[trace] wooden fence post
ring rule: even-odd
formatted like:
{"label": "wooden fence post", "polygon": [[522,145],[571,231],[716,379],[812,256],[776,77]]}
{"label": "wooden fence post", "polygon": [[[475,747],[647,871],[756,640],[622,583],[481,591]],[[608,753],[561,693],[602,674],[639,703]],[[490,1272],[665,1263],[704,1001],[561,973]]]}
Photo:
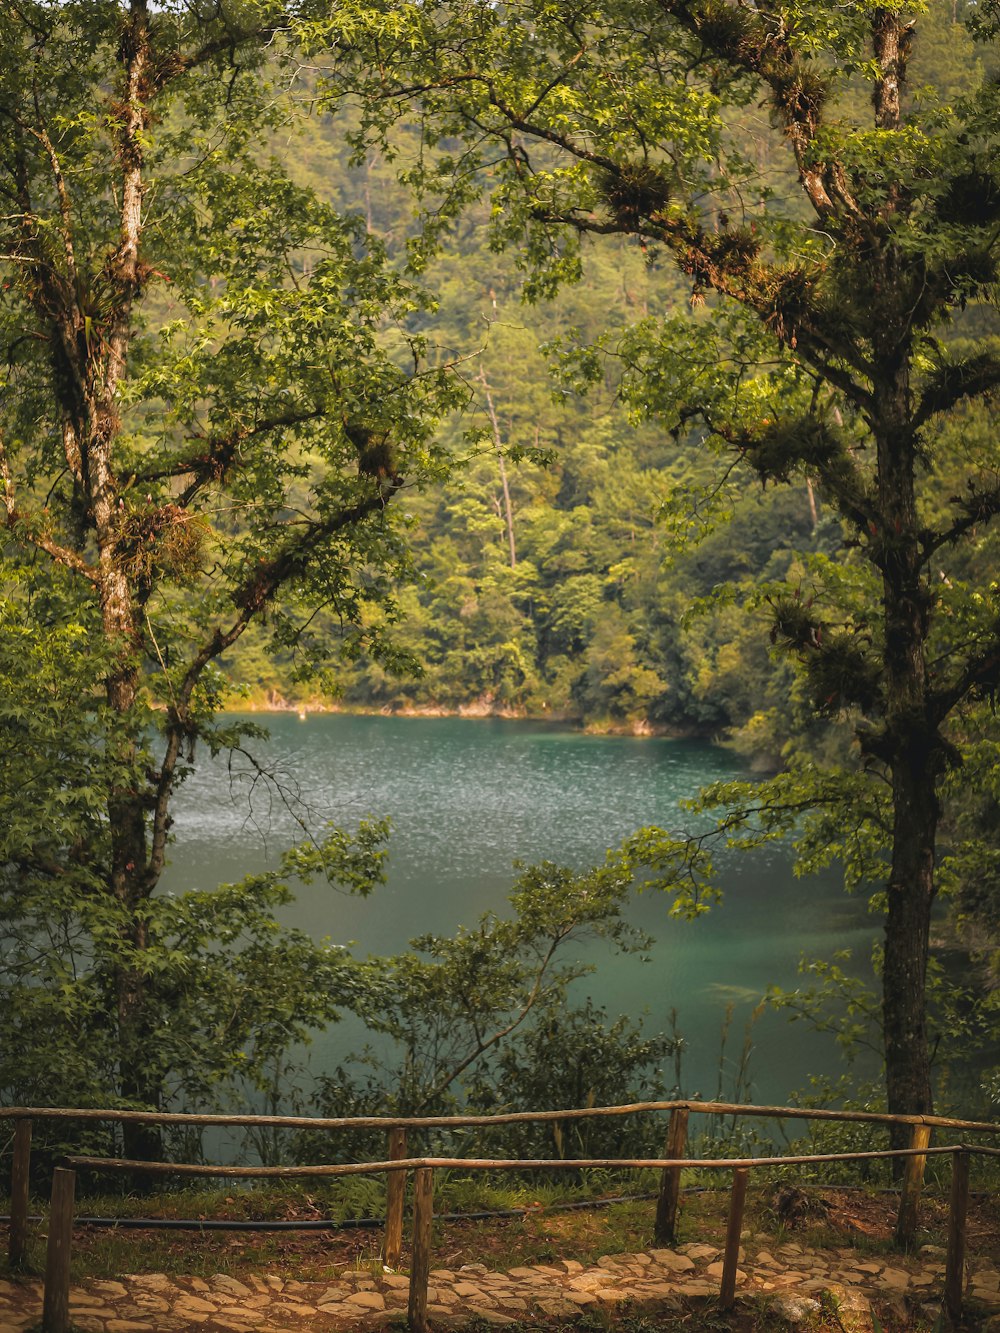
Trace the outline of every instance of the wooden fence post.
{"label": "wooden fence post", "polygon": [[12,1168],[8,1258],[12,1270],[20,1267],[25,1263],[27,1243],[31,1142],[32,1132],[32,1123],[30,1119],[22,1118],[15,1121]]}
{"label": "wooden fence post", "polygon": [[[663,1168],[657,1205],[654,1233],[655,1240],[661,1244],[673,1244],[676,1239],[676,1223],[681,1181],[681,1167]],[[689,1114],[688,1107],[676,1107],[671,1111],[664,1155],[669,1159],[681,1159],[685,1157]]]}
{"label": "wooden fence post", "polygon": [[746,1167],[734,1169],[720,1293],[720,1309],[729,1310],[734,1303],[742,1223],[749,1171]]}
{"label": "wooden fence post", "polygon": [[926,1163],[925,1151],[930,1143],[932,1130],[930,1125],[916,1124],[912,1128],[910,1145],[917,1153],[904,1159],[905,1164],[901,1187],[899,1207],[895,1232],[895,1243],[907,1249],[912,1246],[916,1237],[918,1205],[923,1183]]}
{"label": "wooden fence post", "polygon": [[408,1313],[408,1326],[412,1333],[428,1333],[427,1314],[428,1284],[433,1216],[433,1169],[424,1167],[414,1170],[414,1196],[412,1245]]}
{"label": "wooden fence post", "polygon": [[41,1333],[70,1333],[69,1308],[70,1266],[76,1172],[69,1169],[58,1167],[54,1169],[49,1222]]}
{"label": "wooden fence post", "polygon": [[[401,1259],[406,1173],[402,1170],[388,1172],[387,1187],[387,1209],[383,1251],[383,1263],[390,1268],[397,1268]],[[399,1160],[407,1156],[407,1139],[405,1127],[390,1129],[388,1137],[388,1160]]]}
{"label": "wooden fence post", "polygon": [[964,1148],[953,1152],[948,1241],[945,1282],[945,1309],[952,1324],[957,1325],[961,1318],[964,1284],[966,1227],[969,1192],[969,1154]]}

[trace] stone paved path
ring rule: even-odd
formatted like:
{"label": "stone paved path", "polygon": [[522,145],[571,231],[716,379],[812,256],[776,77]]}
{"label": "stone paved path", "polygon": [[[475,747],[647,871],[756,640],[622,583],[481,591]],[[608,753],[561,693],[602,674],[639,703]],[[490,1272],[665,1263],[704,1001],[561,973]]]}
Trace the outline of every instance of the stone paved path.
{"label": "stone paved path", "polygon": [[[302,1283],[266,1274],[239,1280],[221,1273],[206,1279],[158,1274],[126,1275],[117,1281],[93,1279],[70,1292],[72,1322],[84,1333],[296,1333],[336,1333],[377,1328],[404,1315],[409,1292],[406,1275],[362,1269],[344,1271],[332,1282]],[[606,1256],[593,1268],[568,1260],[495,1272],[474,1263],[457,1270],[433,1269],[430,1276],[429,1315],[432,1325],[450,1326],[476,1315],[497,1326],[530,1316],[569,1317],[588,1307],[612,1307],[626,1301],[667,1310],[687,1300],[718,1295],[722,1253],[709,1244],[686,1244],[676,1249]],[[914,1258],[878,1256],[867,1260],[854,1249],[838,1248],[811,1251],[793,1242],[776,1245],[763,1235],[748,1235],[742,1251],[738,1292],[769,1294],[777,1309],[793,1320],[818,1307],[817,1295],[825,1289],[835,1294],[846,1330],[870,1330],[869,1298],[886,1299],[934,1314],[943,1286],[944,1252],[928,1245]],[[42,1284],[0,1282],[0,1333],[19,1333],[41,1317]],[[994,1262],[972,1259],[968,1269],[968,1294],[1000,1313],[1000,1272]]]}

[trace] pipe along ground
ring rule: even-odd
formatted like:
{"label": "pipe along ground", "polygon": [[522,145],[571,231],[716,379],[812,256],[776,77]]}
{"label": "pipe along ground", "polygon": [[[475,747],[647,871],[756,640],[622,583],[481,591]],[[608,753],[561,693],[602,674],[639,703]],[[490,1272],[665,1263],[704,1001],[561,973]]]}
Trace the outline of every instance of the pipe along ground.
{"label": "pipe along ground", "polygon": [[[260,1232],[269,1231],[316,1231],[384,1228],[385,1218],[368,1218],[346,1219],[340,1222],[328,1219],[278,1220],[232,1220],[220,1219],[105,1217],[79,1215],[74,1218],[74,1225],[113,1229],[127,1229]],[[535,1212],[560,1212],[601,1208],[621,1203],[647,1201],[656,1197],[654,1192],[545,1205],[541,1209],[523,1208],[440,1214],[435,1220],[449,1222],[474,1221],[525,1216]],[[891,1187],[871,1187],[855,1185],[837,1185],[837,1190],[895,1194],[899,1191]],[[714,1187],[694,1186],[683,1189],[682,1193],[720,1192]],[[45,1221],[43,1215],[30,1215],[26,1220],[34,1225]],[[990,1191],[971,1191],[971,1197],[987,1196]],[[0,1226],[9,1224],[10,1216],[0,1214]]]}
{"label": "pipe along ground", "polygon": [[[385,1224],[385,1218],[367,1218],[349,1219],[339,1222],[327,1219],[282,1220],[243,1220],[175,1218],[123,1218],[76,1215],[73,1225],[115,1229],[182,1230],[203,1231],[312,1231],[366,1229],[382,1229]],[[496,1218],[523,1217],[534,1212],[561,1212],[606,1207],[614,1204],[648,1200],[657,1197],[653,1192],[594,1200],[574,1201],[544,1206],[538,1209],[528,1207],[471,1212],[437,1214],[436,1220],[446,1222],[488,1220]],[[45,1219],[40,1215],[32,1215],[27,1220],[32,1223],[41,1223]],[[0,1215],[0,1224],[9,1223],[9,1216]]]}

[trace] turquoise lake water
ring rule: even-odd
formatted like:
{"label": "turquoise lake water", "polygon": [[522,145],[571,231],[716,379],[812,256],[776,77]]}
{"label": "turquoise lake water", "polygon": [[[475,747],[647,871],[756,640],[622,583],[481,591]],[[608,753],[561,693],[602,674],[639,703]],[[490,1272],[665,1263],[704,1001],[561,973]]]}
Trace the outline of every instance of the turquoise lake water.
{"label": "turquoise lake water", "polygon": [[[350,827],[363,817],[388,815],[392,821],[388,883],[368,899],[357,899],[316,884],[303,890],[287,919],[318,938],[329,937],[363,954],[401,952],[413,936],[471,924],[486,910],[502,911],[515,874],[511,862],[547,859],[575,867],[590,865],[635,828],[652,823],[675,830],[692,824],[677,804],[707,782],[740,774],[731,754],[714,746],[686,741],[589,736],[539,724],[490,720],[280,714],[254,718],[268,727],[272,738],[253,749],[278,777],[281,791],[255,781],[245,761],[201,758],[176,803],[177,842],[163,887],[175,891],[230,881],[277,859],[281,850],[302,837],[300,820],[315,830],[327,819]],[[724,903],[693,923],[673,920],[661,893],[637,894],[630,917],[657,940],[646,963],[593,944],[584,955],[598,970],[576,986],[614,1014],[644,1014],[650,1030],[662,1030],[674,1008],[687,1045],[682,1068],[686,1093],[714,1096],[718,1090],[720,1032],[728,1001],[736,1004],[728,1054],[737,1056],[746,1019],[768,985],[795,986],[799,959],[849,948],[866,960],[878,925],[861,900],[844,895],[838,873],[794,879],[786,852],[768,849],[748,857],[730,853],[721,858]],[[813,1073],[834,1072],[838,1062],[832,1043],[773,1013],[754,1028],[753,1100],[781,1103]],[[362,1043],[355,1028],[341,1024],[313,1043],[312,1068],[323,1069]]]}

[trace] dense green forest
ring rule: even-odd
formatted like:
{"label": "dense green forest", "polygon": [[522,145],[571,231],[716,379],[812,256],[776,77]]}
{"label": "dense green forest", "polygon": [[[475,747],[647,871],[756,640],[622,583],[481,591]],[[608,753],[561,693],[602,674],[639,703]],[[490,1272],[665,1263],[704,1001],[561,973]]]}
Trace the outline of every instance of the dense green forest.
{"label": "dense green forest", "polygon": [[[628,406],[620,357],[608,352],[596,382],[584,393],[565,361],[578,349],[662,315],[689,316],[688,292],[671,269],[628,238],[586,251],[581,278],[552,300],[527,301],[515,255],[490,248],[488,206],[483,202],[460,220],[423,278],[441,305],[427,326],[442,359],[460,357],[468,399],[442,430],[452,453],[468,460],[446,485],[405,494],[412,567],[399,587],[400,619],[393,637],[407,657],[394,671],[366,658],[330,671],[322,683],[296,679],[296,654],[275,654],[263,631],[223,661],[226,672],[259,705],[312,702],[375,709],[421,708],[523,714],[582,722],[590,727],[724,736],[763,768],[781,767],[781,749],[808,718],[794,708],[794,673],[769,658],[766,616],[745,605],[745,596],[716,605],[719,590],[749,593],[761,580],[806,579],[808,555],[840,549],[840,527],[807,482],[781,492],[721,481],[719,459],[703,457],[701,441],[641,420]],[[372,152],[353,167],[343,121],[326,115],[295,140],[295,170],[345,211],[364,205],[366,225],[391,247],[402,247],[413,228],[411,199],[396,181],[401,158],[416,151],[413,133],[400,126],[392,155]]]}
{"label": "dense green forest", "polygon": [[[629,380],[627,330],[636,357],[645,332],[666,317],[709,325],[715,312],[692,304],[690,288],[666,257],[635,237],[585,245],[579,279],[560,288],[557,299],[536,299],[515,251],[498,251],[491,234],[489,202],[481,199],[457,220],[423,278],[440,305],[426,325],[442,359],[461,357],[468,399],[442,431],[452,453],[470,460],[445,486],[405,495],[412,566],[399,588],[401,616],[394,637],[406,657],[393,671],[367,658],[331,669],[321,682],[297,678],[295,653],[275,653],[262,632],[223,663],[227,674],[256,706],[312,703],[361,708],[494,712],[566,719],[589,727],[702,735],[724,740],[762,771],[779,769],[797,750],[837,746],[828,725],[817,726],[788,661],[768,644],[769,607],[760,603],[762,586],[816,586],[815,555],[852,561],[838,516],[808,477],[780,489],[730,473],[725,456],[705,456],[703,433],[652,421],[637,398],[650,390]],[[398,178],[420,151],[415,128],[396,125],[389,152],[373,147],[356,162],[350,113],[319,116],[292,141],[293,172],[345,212],[362,211],[366,227],[398,254],[416,229],[412,198]],[[971,88],[990,54],[975,46],[956,11],[942,4],[924,19],[910,77],[953,94]],[[962,484],[962,459],[992,437],[989,411],[964,407],[954,414],[937,481],[941,494]],[[979,583],[996,564],[995,541],[986,530],[974,549],[949,554],[938,575]],[[972,342],[994,327],[991,311],[982,305],[964,310],[947,337]],[[594,373],[577,373],[587,349],[606,348]],[[765,176],[781,173],[762,135],[758,147]],[[793,188],[783,181],[781,205]],[[947,452],[957,454],[950,476]]]}
{"label": "dense green forest", "polygon": [[[791,839],[804,870],[838,861],[886,920],[878,1002],[832,965],[786,1005],[850,1038],[864,1013],[883,1045],[891,1110],[930,1111],[937,1040],[971,1053],[989,1029],[995,996],[1000,775],[994,703],[1000,680],[996,288],[1000,209],[993,12],[939,0],[905,17],[888,7],[666,0],[651,5],[527,6],[523,15],[473,0],[440,8],[294,7],[30,1],[0,14],[0,186],[6,198],[0,331],[5,360],[0,447],[5,529],[0,648],[0,906],[4,1013],[18,1037],[0,1056],[4,1100],[219,1105],[252,1088],[269,1092],[294,1046],[349,1008],[403,1052],[393,1089],[333,1078],[317,1094],[330,1109],[397,1101],[405,1110],[536,1095],[549,1044],[617,1051],[619,1079],[659,1089],[671,1043],[565,1002],[582,936],[641,950],[625,909],[637,874],[673,895],[674,910],[696,916],[717,896],[711,835],[641,830],[587,873],[545,864],[522,871],[511,910],[396,959],[365,963],[276,924],[295,883],[318,878],[367,894],[384,875],[386,826],[328,829],[267,872],[209,893],[162,894],[176,793],[202,752],[251,752],[258,731],[225,711],[235,702],[512,712],[616,729],[704,735],[729,743],[769,780],[710,788],[699,801],[729,845]],[[969,964],[957,983],[934,966],[931,913],[942,897]],[[160,1136],[132,1127],[128,1155],[162,1153]]]}

